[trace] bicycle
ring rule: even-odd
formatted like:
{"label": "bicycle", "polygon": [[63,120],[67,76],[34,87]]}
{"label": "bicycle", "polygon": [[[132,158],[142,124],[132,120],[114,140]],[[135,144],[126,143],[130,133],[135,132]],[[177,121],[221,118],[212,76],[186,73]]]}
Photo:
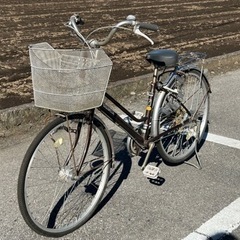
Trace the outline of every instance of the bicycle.
{"label": "bicycle", "polygon": [[[30,56],[35,94],[35,104],[60,111],[55,119],[42,129],[30,145],[23,160],[18,179],[18,200],[21,213],[28,226],[39,234],[51,237],[59,237],[74,231],[85,223],[92,217],[102,198],[107,184],[110,171],[115,159],[112,138],[105,124],[95,113],[96,108],[109,119],[123,129],[128,134],[127,148],[131,155],[137,155],[143,150],[148,150],[142,166],[143,173],[148,178],[156,180],[159,176],[159,168],[150,164],[149,158],[152,150],[156,147],[165,164],[182,164],[195,154],[197,145],[203,137],[208,122],[210,85],[203,71],[203,67],[199,68],[193,63],[204,58],[203,54],[192,53],[179,56],[177,52],[173,50],[163,49],[153,50],[148,53],[146,58],[153,66],[153,76],[148,94],[146,110],[145,114],[131,113],[122,105],[106,92],[107,85],[112,63],[100,47],[106,45],[112,38],[118,29],[128,29],[145,38],[153,44],[152,40],[139,29],[158,31],[158,25],[138,22],[135,17],[131,15],[112,27],[107,37],[103,41],[85,39],[79,30],[83,22],[78,14],[74,14],[66,25],[73,30],[81,42],[87,45],[87,50],[80,51],[74,50],[56,50],[45,43],[30,46]],[[43,87],[51,91],[62,91],[62,85],[69,89],[70,97],[63,92],[49,96],[36,88]],[[103,101],[104,97],[124,113],[124,117],[119,115]],[[59,79],[57,86],[45,85],[44,79],[53,77],[54,80]],[[79,76],[85,80],[78,87],[73,83],[69,81],[69,74],[71,79],[76,77],[79,85]],[[70,93],[79,89],[81,97]],[[90,81],[94,78],[96,87]],[[40,78],[43,82],[37,83]]]}

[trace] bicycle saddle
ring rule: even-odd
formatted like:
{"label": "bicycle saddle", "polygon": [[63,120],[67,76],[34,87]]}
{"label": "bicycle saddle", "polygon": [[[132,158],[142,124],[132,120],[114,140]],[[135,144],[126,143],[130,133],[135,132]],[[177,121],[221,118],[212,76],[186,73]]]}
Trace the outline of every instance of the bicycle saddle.
{"label": "bicycle saddle", "polygon": [[157,50],[153,50],[148,53],[147,52],[146,59],[151,63],[152,63],[158,67],[163,67],[161,66],[168,67],[174,67],[177,65],[178,59],[178,55],[176,51],[167,49],[159,49]]}

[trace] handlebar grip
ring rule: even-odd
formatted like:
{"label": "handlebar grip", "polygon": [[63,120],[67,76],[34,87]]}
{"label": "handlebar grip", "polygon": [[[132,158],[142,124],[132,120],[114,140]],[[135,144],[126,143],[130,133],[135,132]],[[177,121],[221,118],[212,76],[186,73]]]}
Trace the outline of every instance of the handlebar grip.
{"label": "handlebar grip", "polygon": [[142,28],[153,31],[158,31],[159,30],[159,26],[155,24],[145,23],[139,23],[139,27]]}

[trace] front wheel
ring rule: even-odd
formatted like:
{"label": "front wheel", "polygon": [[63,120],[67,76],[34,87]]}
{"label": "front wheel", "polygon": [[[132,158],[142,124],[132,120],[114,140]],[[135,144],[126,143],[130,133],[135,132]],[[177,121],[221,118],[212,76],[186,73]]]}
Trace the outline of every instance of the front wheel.
{"label": "front wheel", "polygon": [[103,126],[95,117],[91,123],[85,119],[85,114],[70,115],[68,119],[64,118],[57,118],[46,126],[37,136],[28,149],[25,156],[20,170],[18,182],[18,198],[20,210],[23,217],[26,222],[33,230],[39,234],[51,237],[59,237],[69,233],[80,227],[92,216],[98,205],[103,195],[109,176],[111,158],[111,154],[109,140]]}
{"label": "front wheel", "polygon": [[[166,132],[168,130],[167,134],[162,136],[157,144],[157,148],[164,161],[169,164],[179,164],[189,159],[193,154],[195,150],[197,140],[201,140],[208,124],[209,106],[209,97],[210,87],[205,76],[196,70],[192,70],[179,77],[175,78],[170,87],[173,89],[177,89],[179,95],[175,96],[171,93],[162,92],[159,97],[157,112],[154,116],[157,116],[157,125],[155,125],[156,132],[155,135]],[[188,124],[172,131],[170,129],[182,123],[187,119],[191,119]],[[180,101],[183,105],[179,104]]]}

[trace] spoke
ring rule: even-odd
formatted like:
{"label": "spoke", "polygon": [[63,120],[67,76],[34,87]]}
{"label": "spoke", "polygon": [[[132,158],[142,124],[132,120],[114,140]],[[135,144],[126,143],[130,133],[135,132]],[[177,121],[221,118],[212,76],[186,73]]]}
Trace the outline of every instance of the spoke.
{"label": "spoke", "polygon": [[[52,201],[52,202],[45,215],[40,222],[43,224],[43,223],[47,218],[48,216],[51,212],[53,208],[54,203],[55,203],[58,198],[58,195],[59,197],[61,190],[62,192],[63,186],[66,184],[61,184],[61,188],[60,188],[58,192],[57,190],[58,186],[56,186],[54,192],[53,196],[55,196]],[[59,182],[58,180],[57,184]]]}
{"label": "spoke", "polygon": [[174,148],[172,152],[172,156],[176,156],[177,154],[177,149],[180,147],[179,142],[181,139],[182,135],[180,134],[177,135],[180,137],[177,137],[177,141],[174,145]]}

